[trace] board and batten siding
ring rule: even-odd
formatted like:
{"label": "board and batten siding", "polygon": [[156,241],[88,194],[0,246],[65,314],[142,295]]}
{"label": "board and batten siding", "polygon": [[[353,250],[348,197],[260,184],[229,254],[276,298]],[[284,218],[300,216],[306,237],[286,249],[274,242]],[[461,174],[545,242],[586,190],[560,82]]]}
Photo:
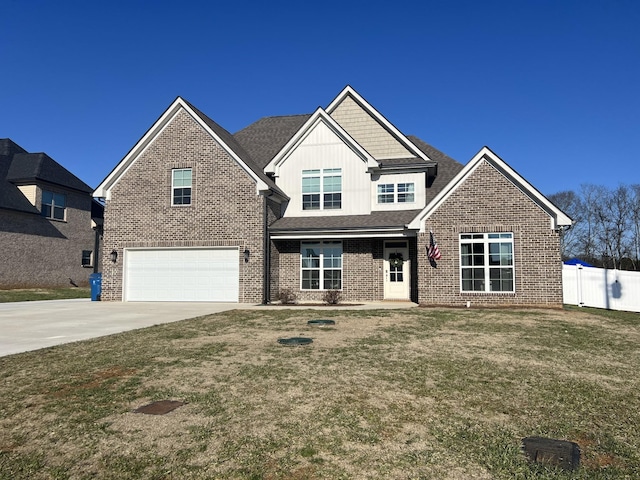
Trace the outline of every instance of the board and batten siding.
{"label": "board and batten siding", "polygon": [[[308,134],[282,164],[277,181],[278,186],[291,198],[284,217],[356,215],[371,214],[371,203],[365,200],[370,198],[371,178],[364,160],[360,157],[333,132],[324,123],[320,122]],[[302,170],[321,169],[342,168],[342,208],[325,210],[302,210]]]}

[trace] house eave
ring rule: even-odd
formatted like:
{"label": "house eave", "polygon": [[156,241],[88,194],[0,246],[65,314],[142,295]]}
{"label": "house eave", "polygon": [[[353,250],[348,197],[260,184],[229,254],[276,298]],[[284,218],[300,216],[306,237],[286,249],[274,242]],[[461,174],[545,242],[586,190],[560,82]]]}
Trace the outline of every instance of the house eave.
{"label": "house eave", "polygon": [[416,236],[417,232],[405,227],[371,228],[349,229],[310,229],[288,230],[270,230],[270,237],[274,240],[292,240],[315,239],[333,239],[356,238],[394,238],[403,237],[407,238]]}

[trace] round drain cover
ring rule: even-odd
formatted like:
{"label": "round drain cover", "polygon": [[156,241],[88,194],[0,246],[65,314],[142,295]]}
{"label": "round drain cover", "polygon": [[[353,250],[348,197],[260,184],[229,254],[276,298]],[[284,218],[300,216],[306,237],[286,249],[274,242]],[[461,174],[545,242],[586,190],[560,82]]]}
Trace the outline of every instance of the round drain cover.
{"label": "round drain cover", "polygon": [[315,320],[309,320],[307,323],[312,326],[322,326],[320,327],[327,326],[331,326],[335,325],[335,321],[334,320],[322,319],[319,319]]}
{"label": "round drain cover", "polygon": [[281,338],[277,340],[279,344],[292,346],[305,345],[311,344],[314,341],[310,338],[302,337],[293,337],[289,338]]}

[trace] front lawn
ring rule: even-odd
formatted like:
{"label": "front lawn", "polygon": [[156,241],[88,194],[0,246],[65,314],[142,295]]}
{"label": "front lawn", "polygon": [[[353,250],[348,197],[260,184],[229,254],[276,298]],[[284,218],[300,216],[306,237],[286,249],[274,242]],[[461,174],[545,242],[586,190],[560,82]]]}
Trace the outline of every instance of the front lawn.
{"label": "front lawn", "polygon": [[0,290],[0,303],[11,302],[47,300],[72,299],[77,298],[91,298],[91,290],[87,287],[73,288],[67,288],[47,289],[43,288],[23,289]]}
{"label": "front lawn", "polygon": [[[380,311],[267,309],[229,312],[42,350],[0,358],[0,479],[387,479],[640,479],[640,315],[582,309],[578,311],[417,309]],[[520,448],[522,438],[535,435],[578,442],[583,462],[575,473],[526,462]],[[167,399],[187,403],[166,415],[145,415],[132,411],[152,401]],[[279,337],[313,337],[311,346],[280,346]],[[307,326],[311,319],[335,319],[334,327]]]}

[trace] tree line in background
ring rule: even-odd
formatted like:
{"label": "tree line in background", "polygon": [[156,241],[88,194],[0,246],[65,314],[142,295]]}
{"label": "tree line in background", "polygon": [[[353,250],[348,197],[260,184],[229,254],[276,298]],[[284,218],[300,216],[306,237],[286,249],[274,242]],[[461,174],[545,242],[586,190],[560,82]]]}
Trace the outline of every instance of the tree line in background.
{"label": "tree line in background", "polygon": [[548,196],[551,201],[573,219],[573,226],[561,232],[561,251],[563,260],[576,257],[597,267],[626,270],[640,270],[640,185],[621,185],[614,189],[596,185],[587,184],[581,186],[579,192],[564,191]]}

